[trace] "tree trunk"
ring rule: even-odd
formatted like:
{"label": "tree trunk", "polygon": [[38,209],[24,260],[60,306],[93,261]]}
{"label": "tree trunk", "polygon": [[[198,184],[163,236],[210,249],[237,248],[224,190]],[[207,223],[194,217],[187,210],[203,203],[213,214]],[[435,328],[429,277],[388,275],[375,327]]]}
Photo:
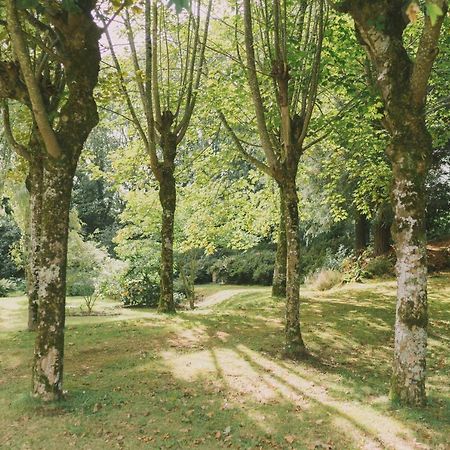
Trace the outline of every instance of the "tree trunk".
{"label": "tree trunk", "polygon": [[175,306],[173,292],[173,254],[174,232],[174,220],[176,205],[176,189],[175,180],[172,168],[163,168],[160,184],[159,196],[162,208],[161,247],[160,288],[159,312],[171,313],[175,312]]}
{"label": "tree trunk", "polygon": [[34,331],[37,329],[38,317],[38,300],[39,278],[39,266],[40,268],[39,256],[41,237],[42,205],[43,185],[43,166],[41,158],[34,154],[33,159],[30,163],[29,173],[26,184],[29,192],[29,200],[30,216],[27,235],[27,249],[28,253],[27,272],[28,313],[28,331]]}
{"label": "tree trunk", "polygon": [[357,211],[355,214],[355,242],[354,246],[355,248],[355,252],[358,256],[360,254],[367,248],[369,240],[369,223],[366,217]]}
{"label": "tree trunk", "polygon": [[281,187],[280,190],[280,218],[278,232],[278,237],[276,254],[272,286],[272,297],[286,298],[286,276],[287,254],[286,227],[284,202],[281,195]]}
{"label": "tree trunk", "polygon": [[397,260],[396,266],[398,287],[397,294],[393,372],[391,383],[391,398],[410,405],[420,406],[426,403],[425,383],[428,315],[427,304],[427,263],[425,221],[425,181],[427,169],[427,161],[431,152],[431,138],[426,129],[424,120],[420,118],[408,130],[404,130],[403,138],[393,139],[388,151],[393,166],[393,178],[392,201],[395,215],[393,231]]}
{"label": "tree trunk", "polygon": [[295,359],[303,357],[306,353],[306,349],[302,338],[300,326],[299,310],[300,306],[299,292],[300,284],[299,270],[300,254],[299,230],[298,200],[295,179],[295,175],[293,180],[287,179],[281,191],[282,197],[286,206],[286,230],[287,252],[286,281],[286,297],[285,352],[286,356]]}
{"label": "tree trunk", "polygon": [[373,225],[373,234],[374,256],[380,256],[384,255],[388,253],[391,247],[391,230],[392,220],[391,216],[390,205],[381,205],[376,218]]}
{"label": "tree trunk", "polygon": [[66,279],[67,248],[69,213],[73,172],[64,166],[62,162],[54,163],[48,161],[44,171],[42,207],[41,213],[42,221],[40,246],[39,297],[38,324],[35,346],[32,382],[32,395],[46,401],[61,399],[62,395],[65,311]]}

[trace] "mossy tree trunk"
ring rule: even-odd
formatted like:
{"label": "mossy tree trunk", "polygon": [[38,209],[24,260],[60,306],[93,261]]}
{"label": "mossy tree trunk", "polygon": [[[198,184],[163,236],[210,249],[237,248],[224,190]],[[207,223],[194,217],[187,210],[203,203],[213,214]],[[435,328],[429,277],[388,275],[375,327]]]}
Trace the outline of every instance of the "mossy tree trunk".
{"label": "mossy tree trunk", "polygon": [[286,178],[281,191],[285,207],[287,253],[286,262],[286,299],[285,322],[285,353],[287,357],[297,359],[305,356],[306,350],[302,337],[300,326],[300,300],[299,296],[300,282],[299,272],[300,258],[299,226],[298,199],[295,178],[296,171],[292,177]]}
{"label": "mossy tree trunk", "polygon": [[392,163],[394,178],[392,193],[392,200],[395,216],[393,230],[397,260],[396,266],[398,287],[396,312],[394,358],[391,392],[392,399],[413,405],[424,405],[426,401],[425,387],[428,313],[427,300],[427,264],[425,218],[425,184],[427,164],[431,151],[431,138],[426,129],[423,118],[418,117],[403,131],[403,135],[394,140],[388,150]]}
{"label": "mossy tree trunk", "polygon": [[162,208],[161,243],[160,286],[159,312],[171,313],[175,312],[175,308],[173,286],[173,278],[174,260],[173,256],[174,234],[174,225],[176,205],[176,185],[174,173],[175,169],[175,159],[177,147],[176,135],[170,132],[173,118],[170,112],[165,112],[164,116],[165,122],[165,132],[162,133],[161,140],[161,146],[163,153],[164,159],[160,166],[159,185],[159,197]]}
{"label": "mossy tree trunk", "polygon": [[441,29],[448,5],[446,0],[437,0],[433,3],[443,12],[432,21],[428,15],[424,16],[421,36],[414,59],[410,58],[403,42],[403,33],[409,21],[406,9],[410,3],[397,0],[387,1],[381,0],[346,0],[335,4],[336,8],[351,14],[354,20],[357,36],[363,46],[376,72],[377,86],[383,100],[385,112],[383,123],[391,137],[387,152],[393,171],[391,198],[394,214],[393,236],[397,259],[397,297],[393,373],[391,384],[391,398],[406,404],[420,406],[426,403],[425,387],[428,309],[427,304],[427,273],[425,223],[425,181],[433,143],[425,125],[425,108],[429,79],[435,58],[438,53],[438,43]]}
{"label": "mossy tree trunk", "polygon": [[73,175],[72,170],[59,162],[46,166],[44,173],[43,185],[44,189],[41,213],[41,234],[40,239],[41,247],[39,252],[40,266],[38,283],[39,301],[37,336],[35,343],[32,394],[46,401],[60,399],[62,395],[64,345],[66,274],[68,226],[71,192]]}
{"label": "mossy tree trunk", "polygon": [[161,243],[160,285],[160,292],[159,311],[168,313],[175,312],[174,296],[173,291],[173,256],[174,234],[174,224],[176,204],[176,191],[174,174],[169,171],[166,173],[163,169],[162,174],[162,179],[160,185],[159,196],[162,208]]}
{"label": "mossy tree trunk", "polygon": [[39,153],[40,149],[33,149],[30,151],[32,159],[29,166],[29,172],[26,183],[29,194],[30,219],[28,226],[27,241],[27,251],[28,255],[27,272],[28,318],[28,331],[34,331],[37,329],[38,319],[38,310],[39,274],[40,262],[39,257],[41,237],[42,207],[43,185],[43,168],[42,159]]}
{"label": "mossy tree trunk", "polygon": [[275,258],[275,262],[272,286],[272,297],[282,298],[286,297],[286,275],[287,253],[286,226],[284,201],[283,200],[280,188],[280,204],[278,232],[277,246]]}

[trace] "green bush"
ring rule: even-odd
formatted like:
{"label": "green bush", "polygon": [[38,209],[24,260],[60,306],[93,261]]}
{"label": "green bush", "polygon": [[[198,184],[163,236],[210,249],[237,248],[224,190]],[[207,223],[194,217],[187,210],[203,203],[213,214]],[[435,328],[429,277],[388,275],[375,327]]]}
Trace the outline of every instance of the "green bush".
{"label": "green bush", "polygon": [[83,278],[83,274],[79,274],[81,278],[75,279],[72,277],[68,279],[67,287],[66,292],[68,296],[89,296],[93,294],[95,290],[94,281],[89,278]]}
{"label": "green bush", "polygon": [[364,268],[367,275],[369,278],[376,277],[391,276],[395,275],[394,261],[391,257],[385,256],[380,256],[368,260]]}
{"label": "green bush", "polygon": [[71,230],[69,234],[68,264],[67,273],[67,285],[66,289],[67,295],[74,296],[91,296],[95,291],[99,291],[104,295],[109,297],[114,291],[115,287],[117,291],[117,279],[125,269],[126,263],[110,257],[104,248],[100,247],[96,242],[89,240],[84,240],[77,230]]}
{"label": "green bush", "polygon": [[0,297],[5,297],[8,293],[13,291],[17,289],[17,285],[14,281],[10,279],[6,279],[2,278],[1,280],[0,278]]}
{"label": "green bush", "polygon": [[19,243],[21,238],[21,233],[19,228],[16,224],[11,216],[3,213],[0,208],[0,237],[1,235],[0,244],[0,278],[5,279],[23,276],[23,272],[22,268],[18,267],[11,253],[11,252],[15,245]]}
{"label": "green bush", "polygon": [[[160,292],[160,285],[158,269],[152,266],[143,266],[138,261],[134,261],[129,268],[121,277],[119,282],[120,288],[119,297],[124,306],[143,307],[158,307]],[[174,297],[175,305],[178,305],[186,299],[181,283],[174,283]]]}
{"label": "green bush", "polygon": [[261,245],[243,252],[234,251],[227,255],[216,259],[208,268],[209,273],[213,274],[217,282],[237,284],[251,284],[270,285],[272,282],[275,257],[275,252],[273,246],[263,246]]}
{"label": "green bush", "polygon": [[120,299],[125,306],[131,306],[154,307],[158,305],[160,291],[159,281],[154,269],[155,268],[136,265],[132,265],[124,274],[120,280]]}

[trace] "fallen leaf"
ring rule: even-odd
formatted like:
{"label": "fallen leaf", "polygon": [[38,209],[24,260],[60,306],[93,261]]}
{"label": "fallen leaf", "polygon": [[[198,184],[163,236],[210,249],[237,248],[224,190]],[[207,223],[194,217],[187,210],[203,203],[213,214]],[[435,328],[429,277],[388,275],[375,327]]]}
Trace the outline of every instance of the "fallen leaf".
{"label": "fallen leaf", "polygon": [[95,404],[93,408],[93,413],[95,413],[101,410],[102,408],[102,404],[100,403],[95,403]]}
{"label": "fallen leaf", "polygon": [[289,442],[287,443],[291,444],[295,441],[295,437],[292,435],[286,435],[284,438],[286,442]]}

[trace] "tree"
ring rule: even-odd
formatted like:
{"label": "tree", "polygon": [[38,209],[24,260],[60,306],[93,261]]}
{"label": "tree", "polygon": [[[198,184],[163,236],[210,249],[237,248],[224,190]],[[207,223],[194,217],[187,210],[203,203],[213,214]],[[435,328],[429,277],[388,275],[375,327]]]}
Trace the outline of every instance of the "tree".
{"label": "tree", "polygon": [[286,1],[265,1],[252,3],[248,0],[243,0],[246,61],[241,63],[246,67],[248,83],[251,93],[260,141],[265,159],[265,163],[249,153],[222,113],[221,119],[240,152],[246,160],[276,180],[283,205],[280,211],[285,212],[286,242],[286,303],[285,352],[287,356],[297,358],[305,355],[306,350],[301,333],[299,315],[299,267],[300,257],[298,201],[296,179],[300,158],[306,147],[305,140],[314,109],[319,79],[321,54],[325,23],[325,9],[323,1],[291,3]]}
{"label": "tree", "polygon": [[349,13],[354,20],[357,36],[364,47],[376,74],[377,83],[384,105],[385,118],[384,124],[391,137],[386,152],[392,165],[393,179],[391,194],[394,213],[394,236],[397,258],[396,268],[398,281],[393,372],[391,383],[391,398],[412,405],[422,405],[426,403],[425,380],[428,314],[427,301],[427,273],[425,219],[425,182],[432,149],[432,141],[425,122],[425,109],[428,82],[438,50],[439,35],[447,8],[447,2],[443,0],[426,2],[427,14],[424,18],[422,32],[414,60],[410,57],[403,41],[404,32],[410,20],[415,20],[419,9],[417,3],[395,0],[359,1],[347,0],[336,4],[337,10]]}
{"label": "tree", "polygon": [[[203,30],[201,16],[201,2],[197,3],[195,13],[192,9],[180,16],[173,17],[168,8],[154,0],[145,0],[145,52],[143,64],[140,60],[129,11],[125,9],[125,24],[130,47],[135,81],[139,95],[140,111],[136,107],[125,81],[124,74],[115,52],[111,37],[107,35],[114,64],[118,74],[121,91],[126,101],[130,115],[148,155],[150,168],[159,185],[159,199],[162,207],[161,234],[160,301],[159,310],[163,312],[175,312],[175,305],[173,295],[173,263],[174,227],[176,200],[175,159],[177,155],[177,149],[187,132],[197,99],[203,69],[212,1],[209,0]],[[176,22],[175,27],[171,27],[170,18]]]}
{"label": "tree", "polygon": [[[0,97],[18,102],[29,110],[33,127],[31,140],[25,145],[17,142],[11,131],[9,138],[11,144],[18,154],[29,162],[29,174],[31,222],[40,231],[30,233],[32,255],[29,260],[35,265],[39,301],[38,322],[32,376],[32,394],[44,400],[54,400],[62,397],[64,346],[65,300],[68,223],[72,183],[79,156],[89,133],[99,121],[93,91],[97,83],[100,55],[98,42],[101,34],[91,15],[96,2],[92,0],[80,0],[76,2],[48,3],[32,2],[20,5],[12,0],[6,0],[6,27],[12,43],[12,58],[0,61]],[[10,132],[8,117],[8,104],[3,102],[6,127]],[[36,43],[36,51],[30,52],[31,43]]]}

